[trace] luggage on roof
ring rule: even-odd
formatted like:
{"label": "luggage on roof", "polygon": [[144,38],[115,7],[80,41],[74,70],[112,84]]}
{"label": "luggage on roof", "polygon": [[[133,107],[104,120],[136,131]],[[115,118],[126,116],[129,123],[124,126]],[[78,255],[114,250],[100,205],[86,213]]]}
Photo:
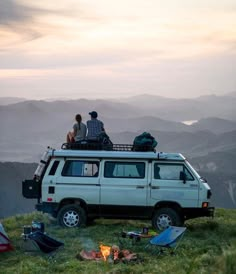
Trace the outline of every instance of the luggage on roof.
{"label": "luggage on roof", "polygon": [[154,150],[157,145],[157,141],[155,139],[150,133],[144,132],[140,135],[136,136],[133,142],[133,145],[134,151],[147,151]]}

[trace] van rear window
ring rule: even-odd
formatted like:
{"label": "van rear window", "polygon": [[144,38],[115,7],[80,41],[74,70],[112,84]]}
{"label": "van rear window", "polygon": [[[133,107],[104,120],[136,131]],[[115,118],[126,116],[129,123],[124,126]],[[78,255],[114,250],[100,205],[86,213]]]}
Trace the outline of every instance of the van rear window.
{"label": "van rear window", "polygon": [[55,175],[56,171],[60,161],[54,161],[54,162],[49,172],[49,174],[50,176]]}
{"label": "van rear window", "polygon": [[105,164],[104,177],[111,178],[144,178],[145,176],[145,163],[141,162],[121,162],[107,161]]}

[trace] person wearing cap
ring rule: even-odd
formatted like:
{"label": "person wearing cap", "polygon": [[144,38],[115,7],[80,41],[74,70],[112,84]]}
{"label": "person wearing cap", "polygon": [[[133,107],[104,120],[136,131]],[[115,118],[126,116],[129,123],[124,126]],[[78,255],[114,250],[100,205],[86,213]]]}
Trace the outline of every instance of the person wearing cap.
{"label": "person wearing cap", "polygon": [[88,120],[87,123],[87,139],[90,140],[97,140],[98,136],[101,132],[105,132],[104,126],[103,122],[97,119],[98,115],[96,111],[91,111],[93,112],[89,112],[90,117],[91,115],[91,120]]}

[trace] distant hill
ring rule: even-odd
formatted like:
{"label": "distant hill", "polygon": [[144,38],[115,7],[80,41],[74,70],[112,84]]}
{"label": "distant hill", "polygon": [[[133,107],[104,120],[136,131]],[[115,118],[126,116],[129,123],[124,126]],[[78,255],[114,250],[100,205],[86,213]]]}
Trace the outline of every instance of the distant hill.
{"label": "distant hill", "polygon": [[34,206],[37,200],[33,200],[25,199],[22,195],[22,191],[21,182],[26,179],[31,179],[36,168],[36,164],[28,164],[12,162],[8,162],[4,163],[0,163],[0,219],[4,217],[18,214],[31,212],[34,210]]}
{"label": "distant hill", "polygon": [[231,92],[227,93],[226,92],[225,96],[234,97],[236,97],[236,91]]}
{"label": "distant hill", "polygon": [[0,97],[0,105],[6,105],[13,104],[25,101],[28,99],[17,97]]}
{"label": "distant hill", "polygon": [[1,130],[0,139],[0,161],[14,161],[31,162],[36,160],[45,148],[49,145],[58,148],[65,140],[67,131],[71,130],[74,120],[75,113],[80,112],[85,122],[89,117],[88,112],[95,109],[99,112],[99,119],[104,120],[105,128],[109,135],[113,132],[118,133],[129,131],[134,131],[134,137],[139,129],[145,131],[153,129],[166,131],[170,130],[181,131],[187,131],[188,127],[183,124],[170,121],[165,121],[156,117],[137,117],[139,111],[135,108],[123,103],[110,103],[103,100],[90,100],[80,99],[82,100],[62,101],[49,102],[41,101],[28,101],[7,106],[0,106],[0,126]]}
{"label": "distant hill", "polygon": [[207,156],[191,159],[191,162],[195,168],[199,171],[200,175],[207,178],[209,185],[214,189],[212,198],[214,203],[217,207],[236,208],[236,173],[235,166],[236,148],[235,150],[226,152],[213,152],[208,154]]}
{"label": "distant hill", "polygon": [[146,94],[123,99],[120,100],[120,102],[128,102],[131,106],[135,106],[140,109],[143,115],[150,115],[158,117],[164,119],[175,121],[198,120],[209,117],[218,117],[223,119],[236,120],[236,110],[235,105],[236,101],[236,97],[233,92],[231,97],[228,93],[224,96],[209,95],[191,99],[178,99],[168,98]]}
{"label": "distant hill", "polygon": [[231,121],[224,119],[213,117],[208,117],[210,118],[201,119],[197,122],[192,124],[191,127],[193,131],[206,130],[210,131],[217,134],[220,133],[229,132],[235,130],[236,130],[236,121]]}
{"label": "distant hill", "polygon": [[236,100],[236,96],[217,96],[213,95],[209,96],[204,96],[192,99],[174,99],[146,94],[118,100],[90,100],[86,99],[51,101],[26,101],[16,104],[9,105],[5,108],[0,108],[1,111],[16,112],[22,111],[22,107],[27,111],[33,110],[34,108],[38,109],[42,112],[53,114],[54,113],[62,117],[66,114],[72,119],[77,112],[82,113],[85,119],[87,119],[89,111],[96,109],[98,112],[101,118],[137,118],[146,116],[150,117],[154,117],[166,120],[181,122],[187,120],[199,120],[204,118],[213,117],[235,121],[236,119],[236,111],[235,106]]}
{"label": "distant hill", "polygon": [[[227,152],[236,149],[236,131],[228,132],[220,134],[215,134],[211,132],[207,131],[188,132],[184,131],[175,132],[151,130],[147,130],[157,139],[158,143],[157,150],[167,152],[180,152],[189,157],[193,157],[204,156],[211,152]],[[14,136],[9,136],[9,139],[2,140],[0,143],[0,161],[37,162],[47,147],[48,146],[59,149],[65,140],[64,132],[59,135],[49,129],[48,132],[44,131],[39,137],[35,132],[28,133],[28,130],[22,138],[19,134],[16,140]],[[143,132],[143,129],[136,132],[127,131],[119,132],[110,132],[109,135],[113,143],[128,144],[132,144],[135,137]]]}
{"label": "distant hill", "polygon": [[[14,104],[0,106],[0,126],[1,130],[0,139],[0,161],[15,161],[30,162],[35,161],[48,145],[58,148],[65,140],[67,131],[71,130],[74,120],[75,113],[81,113],[84,122],[91,117],[87,113],[94,109],[98,111],[100,119],[104,121],[106,131],[111,136],[113,141],[119,143],[132,142],[136,135],[146,131],[154,132],[155,136],[160,139],[159,144],[163,150],[182,151],[198,154],[201,149],[204,154],[208,152],[208,148],[214,149],[211,145],[216,139],[213,134],[228,133],[220,147],[228,147],[226,140],[232,131],[236,130],[236,122],[216,117],[200,119],[197,123],[189,126],[177,121],[179,119],[169,120],[161,118],[163,116],[170,116],[173,114],[171,105],[182,103],[181,112],[185,112],[185,119],[190,119],[191,115],[189,108],[192,104],[201,106],[196,100],[209,101],[209,99],[200,97],[195,100],[188,99],[190,104],[186,109],[185,100],[170,99],[156,96],[142,95],[144,96],[134,97],[134,101],[129,97],[125,103],[105,100],[88,100],[86,99],[48,102],[44,101],[26,101]],[[228,105],[228,113],[234,114],[236,109]],[[156,112],[152,111],[152,107],[156,107],[156,111],[160,112],[162,116],[155,116]],[[161,105],[166,105],[166,108],[158,107],[155,100]],[[201,111],[195,113],[201,113],[206,110],[203,106]],[[217,142],[214,146],[217,151]],[[234,146],[231,140],[230,145]],[[214,97],[210,101],[214,101]],[[169,138],[172,138],[169,143]]]}
{"label": "distant hill", "polygon": [[[158,151],[171,152],[180,152],[189,157],[194,157],[207,155],[208,153],[213,152],[220,151],[218,152],[230,151],[236,149],[236,129],[235,131],[219,134],[215,134],[207,131],[187,132],[166,132],[151,130],[150,133],[155,137],[158,142],[157,149]],[[131,132],[111,133],[111,139],[116,143],[132,143],[136,135],[143,133],[140,131],[136,133]]]}
{"label": "distant hill", "polygon": [[135,132],[139,131],[143,129],[143,131],[157,130],[160,131],[176,131],[174,132],[192,131],[192,128],[189,126],[179,122],[175,122],[166,120],[151,116],[142,116],[144,117],[126,118],[107,118],[103,121],[105,121],[106,128],[111,132],[122,132],[126,131]]}
{"label": "distant hill", "polygon": [[[209,130],[215,133],[221,133],[226,131],[230,131],[230,126],[234,131],[236,120],[236,98],[226,97],[201,97],[194,99],[170,99],[156,96],[144,95],[138,97],[128,98],[123,102],[103,100],[89,100],[85,99],[47,102],[45,101],[26,101],[14,104],[6,105],[0,105],[0,127],[3,131],[7,140],[17,129],[20,135],[30,127],[30,133],[42,134],[52,131],[60,135],[70,129],[74,121],[74,117],[76,113],[81,113],[84,121],[90,118],[88,112],[95,109],[99,114],[98,118],[104,121],[107,132],[135,131],[142,129],[148,129],[166,131],[182,131]],[[199,120],[192,127],[188,127],[181,122],[187,120]],[[13,127],[8,127],[10,123]]]}

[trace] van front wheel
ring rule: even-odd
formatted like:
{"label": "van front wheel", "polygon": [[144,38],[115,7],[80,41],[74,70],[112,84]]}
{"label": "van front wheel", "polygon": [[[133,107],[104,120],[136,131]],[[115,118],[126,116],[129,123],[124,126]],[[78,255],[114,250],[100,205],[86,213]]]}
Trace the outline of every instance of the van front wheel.
{"label": "van front wheel", "polygon": [[85,226],[86,222],[86,214],[83,208],[79,206],[75,205],[67,205],[63,207],[62,207],[59,212],[57,217],[59,225],[66,227],[72,228],[73,227],[78,227]]}
{"label": "van front wheel", "polygon": [[177,212],[171,208],[159,208],[154,214],[152,220],[152,225],[155,229],[159,230],[163,230],[169,227],[170,226],[181,226],[182,224],[181,218]]}

